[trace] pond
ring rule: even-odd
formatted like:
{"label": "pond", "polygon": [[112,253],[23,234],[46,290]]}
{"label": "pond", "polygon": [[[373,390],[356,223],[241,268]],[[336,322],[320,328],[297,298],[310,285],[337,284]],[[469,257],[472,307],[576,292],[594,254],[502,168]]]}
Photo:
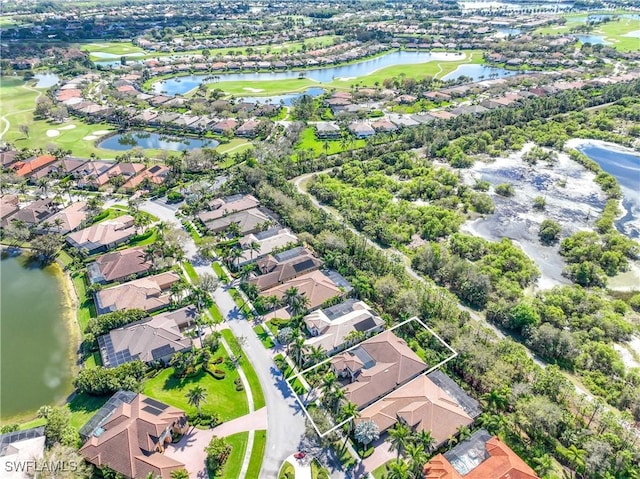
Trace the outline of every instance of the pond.
{"label": "pond", "polygon": [[505,68],[490,67],[479,64],[466,64],[459,66],[453,71],[441,78],[444,80],[452,80],[462,76],[470,77],[472,81],[476,81],[493,78],[499,78],[518,74],[523,72],[504,69]]}
{"label": "pond", "polygon": [[151,133],[140,131],[134,131],[124,134],[117,134],[109,137],[99,143],[98,148],[120,151],[127,151],[137,147],[145,149],[155,149],[177,151],[189,151],[198,148],[214,148],[218,146],[219,142],[215,140],[206,140],[162,135],[157,133]]}
{"label": "pond", "polygon": [[623,201],[624,215],[615,223],[618,230],[632,238],[640,238],[640,153],[635,153],[629,150],[623,150],[614,146],[607,146],[599,144],[587,143],[577,147],[578,150],[600,165],[602,169],[615,177],[623,190]]}
{"label": "pond", "polygon": [[278,105],[282,104],[285,106],[291,106],[295,100],[304,95],[315,97],[319,96],[325,93],[325,89],[318,87],[312,87],[298,93],[262,97],[258,96],[252,97],[242,97],[242,101],[254,103]]}
{"label": "pond", "polygon": [[508,36],[512,35],[514,36],[518,35],[523,31],[519,28],[510,28],[504,27],[506,28],[497,28],[497,32],[502,35],[504,36]]}
{"label": "pond", "polygon": [[71,360],[69,334],[65,320],[75,320],[75,313],[67,299],[63,284],[63,273],[57,264],[41,269],[38,264],[28,264],[25,256],[14,256],[3,259],[0,263],[0,311],[2,320],[0,324],[0,360],[3,368],[0,377],[0,400],[2,407],[0,415],[4,419],[35,412],[40,406],[60,402],[71,390]]}
{"label": "pond", "polygon": [[34,77],[37,81],[35,88],[49,88],[59,83],[60,77],[53,73],[39,73],[34,75]]}
{"label": "pond", "polygon": [[577,34],[576,37],[582,44],[589,43],[593,45],[600,44],[606,45],[611,43],[607,42],[602,36],[596,35]]}
{"label": "pond", "polygon": [[[215,82],[270,81],[298,78],[301,73],[308,79],[323,83],[332,81],[336,79],[350,79],[368,75],[380,69],[397,65],[408,65],[424,63],[431,61],[454,61],[463,59],[463,55],[458,53],[411,51],[395,51],[370,59],[350,64],[326,68],[310,69],[302,71],[254,72],[215,74]],[[202,83],[209,83],[214,81],[214,74],[209,73],[177,77],[157,82],[152,85],[152,91],[157,94],[163,93],[169,95],[184,94],[196,88]]]}
{"label": "pond", "polygon": [[640,19],[640,14],[619,14],[619,15],[611,13],[612,14],[592,14],[581,16],[571,17],[567,18],[567,22],[578,23],[598,23],[611,18],[616,17],[623,19]]}

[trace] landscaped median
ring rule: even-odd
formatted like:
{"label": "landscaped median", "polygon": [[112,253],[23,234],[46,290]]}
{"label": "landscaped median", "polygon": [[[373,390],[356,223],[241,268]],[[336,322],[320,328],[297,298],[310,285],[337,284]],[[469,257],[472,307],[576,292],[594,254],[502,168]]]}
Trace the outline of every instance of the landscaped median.
{"label": "landscaped median", "polygon": [[263,392],[257,375],[251,363],[246,357],[242,348],[233,334],[230,330],[226,329],[221,331],[222,337],[226,340],[235,356],[239,359],[238,364],[244,372],[252,392],[254,403],[254,409],[257,410],[265,406],[265,401]]}

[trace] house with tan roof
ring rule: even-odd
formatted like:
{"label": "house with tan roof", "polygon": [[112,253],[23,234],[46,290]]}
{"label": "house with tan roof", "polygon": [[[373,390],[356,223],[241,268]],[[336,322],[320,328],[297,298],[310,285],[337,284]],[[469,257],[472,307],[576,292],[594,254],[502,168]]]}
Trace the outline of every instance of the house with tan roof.
{"label": "house with tan roof", "polygon": [[264,211],[258,208],[253,208],[248,210],[232,213],[214,220],[205,222],[205,226],[210,232],[215,233],[221,232],[227,229],[234,223],[238,225],[239,234],[244,235],[254,233],[261,230],[265,224],[273,221],[273,218]]}
{"label": "house with tan roof", "polygon": [[300,294],[307,298],[307,309],[312,310],[322,305],[335,297],[344,295],[353,288],[349,284],[341,275],[334,271],[322,270],[317,270],[290,280],[277,286],[263,291],[260,295],[266,297],[275,296],[279,299],[283,298],[287,290],[291,288],[296,288]]}
{"label": "house with tan roof", "polygon": [[106,251],[126,242],[136,234],[136,228],[134,225],[134,218],[129,215],[125,215],[99,223],[72,233],[65,238],[70,245],[79,249],[86,249],[91,254],[99,252]]}
{"label": "house with tan roof", "polygon": [[446,453],[435,455],[423,468],[423,479],[538,479],[536,473],[512,450],[496,436],[492,436],[485,430],[481,429]]}
{"label": "house with tan roof", "polygon": [[407,344],[404,340],[398,337],[391,331],[385,331],[334,357],[330,361],[331,369],[343,383],[342,390],[347,400],[357,405],[359,409],[364,408],[423,373],[427,368],[426,364]]}
{"label": "house with tan roof", "polygon": [[[281,229],[277,227],[268,230],[250,234],[245,236],[240,239],[239,243],[243,250],[243,254],[237,261],[238,268],[264,257],[277,249],[279,250],[291,246],[298,245],[298,237],[287,228]],[[258,246],[256,251],[251,250],[250,245],[257,242]]]}
{"label": "house with tan roof", "polygon": [[209,210],[205,210],[197,215],[203,223],[217,219],[229,214],[246,210],[258,207],[260,205],[259,201],[252,195],[236,195],[224,198],[218,198],[210,202],[208,205]]}
{"label": "house with tan roof", "polygon": [[249,284],[255,284],[259,291],[267,289],[283,283],[298,276],[318,269],[323,265],[322,261],[316,258],[304,247],[297,247],[290,250],[280,253],[262,258],[258,261],[258,269],[262,274],[249,280]]}
{"label": "house with tan roof", "polygon": [[140,163],[121,163],[115,163],[110,169],[95,178],[95,184],[99,187],[105,186],[111,179],[120,176],[126,179],[130,179],[134,177],[144,170],[145,170],[145,166]]}
{"label": "house with tan roof", "polygon": [[163,454],[166,447],[172,440],[172,435],[187,433],[188,425],[186,414],[182,411],[141,394],[136,394],[131,397],[132,392],[125,395],[120,394],[124,398],[114,404],[110,401],[98,411],[90,423],[91,427],[82,427],[88,439],[78,452],[87,460],[99,468],[107,467],[129,479],[148,477],[149,473],[154,477],[169,479],[172,471],[185,468],[184,464]]}
{"label": "house with tan roof", "polygon": [[149,168],[144,170],[137,175],[131,178],[120,187],[124,190],[134,190],[139,187],[142,183],[146,181],[150,184],[159,185],[163,183],[170,170],[169,168],[164,165],[154,165]]}
{"label": "house with tan roof", "polygon": [[153,267],[153,261],[145,252],[145,247],[136,247],[105,254],[99,257],[92,263],[88,265],[87,271],[88,277],[91,283],[108,283],[116,281],[120,282],[132,276],[140,276],[149,272]]}
{"label": "house with tan roof", "polygon": [[10,217],[16,213],[19,209],[19,199],[17,195],[4,195],[0,197],[0,227],[4,227],[8,225],[10,221]]}
{"label": "house with tan roof", "polygon": [[13,214],[8,220],[9,222],[16,221],[22,221],[28,226],[33,226],[41,223],[52,217],[58,210],[57,205],[47,198],[36,200]]}
{"label": "house with tan roof", "polygon": [[79,227],[86,221],[89,211],[85,202],[76,202],[68,206],[62,210],[56,213],[47,220],[45,221],[49,224],[48,228],[44,229],[41,223],[41,230],[53,233],[66,234],[77,229]]}
{"label": "house with tan roof", "polygon": [[144,311],[153,312],[168,306],[171,304],[171,298],[170,289],[172,285],[180,280],[180,276],[173,272],[166,272],[157,275],[142,278],[113,287],[96,292],[94,296],[95,298],[96,310],[99,315],[115,311],[131,309],[140,309]]}
{"label": "house with tan roof", "polygon": [[107,334],[98,337],[98,343],[103,365],[107,367],[115,367],[134,360],[140,360],[146,363],[152,363],[158,361],[167,364],[175,353],[191,349],[192,345],[191,339],[183,335],[181,331],[185,324],[179,321],[191,315],[190,323],[194,322],[197,317],[196,307],[190,306],[175,312],[161,314],[132,323],[123,327],[112,330]]}
{"label": "house with tan roof", "polygon": [[416,432],[423,431],[430,432],[434,440],[434,446],[437,447],[456,434],[459,427],[471,425],[473,420],[456,400],[439,387],[425,375],[421,375],[362,410],[356,422],[372,420],[378,427],[381,434],[399,422],[403,422]]}
{"label": "house with tan roof", "polygon": [[384,330],[385,322],[365,302],[354,299],[349,299],[341,303],[327,308],[317,310],[305,316],[304,320],[307,330],[312,337],[305,341],[305,345],[319,347],[329,355],[333,354],[349,346],[345,339],[350,333],[359,332],[365,335],[370,335]]}

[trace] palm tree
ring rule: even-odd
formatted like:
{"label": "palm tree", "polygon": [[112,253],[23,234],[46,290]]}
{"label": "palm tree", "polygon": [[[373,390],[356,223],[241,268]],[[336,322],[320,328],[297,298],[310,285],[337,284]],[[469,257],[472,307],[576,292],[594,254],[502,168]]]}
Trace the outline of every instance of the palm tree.
{"label": "palm tree", "polygon": [[397,451],[397,460],[399,461],[401,455],[403,455],[405,448],[409,441],[411,434],[411,429],[402,421],[398,421],[393,428],[389,430],[389,435],[390,449]]}
{"label": "palm tree", "polygon": [[289,345],[289,354],[292,358],[297,366],[300,367],[303,361],[304,357],[304,338],[298,335]]}
{"label": "palm tree", "polygon": [[319,346],[310,346],[307,351],[307,362],[306,366],[312,366],[320,362],[325,359],[326,355],[323,349]]}
{"label": "palm tree", "polygon": [[432,434],[429,430],[422,429],[414,434],[414,439],[422,446],[424,451],[428,454],[432,452],[436,441]]}
{"label": "palm tree", "polygon": [[488,393],[484,394],[482,397],[488,409],[496,411],[504,411],[508,405],[508,390],[505,388],[498,390],[493,390]]}
{"label": "palm tree", "polygon": [[250,258],[253,259],[253,254],[254,252],[259,253],[261,248],[260,249],[260,244],[256,241],[251,241],[248,246],[249,246],[250,254]]}
{"label": "palm tree", "polygon": [[239,265],[239,261],[242,256],[243,256],[243,252],[244,251],[239,248],[235,247],[229,251],[229,259],[232,266],[235,260],[236,262],[236,270],[238,269]]}
{"label": "palm tree", "polygon": [[542,456],[534,458],[533,461],[535,465],[534,469],[538,473],[540,477],[543,477],[554,470],[554,462],[552,457],[548,454],[543,454]]}
{"label": "palm tree", "polygon": [[409,479],[409,465],[405,462],[398,459],[392,462],[388,465],[387,472],[384,479]]}
{"label": "palm tree", "polygon": [[197,409],[198,417],[201,413],[200,406],[202,402],[206,399],[207,393],[205,389],[201,385],[197,385],[187,391],[186,396],[189,404],[193,406]]}
{"label": "palm tree", "polygon": [[343,421],[349,419],[347,433],[345,436],[345,441],[342,449],[344,450],[348,441],[349,437],[353,430],[354,426],[354,421],[359,415],[358,406],[354,403],[347,401],[342,407],[340,413],[340,419]]}
{"label": "palm tree", "polygon": [[184,469],[180,469],[172,471],[170,475],[171,479],[189,479],[189,473]]}
{"label": "palm tree", "polygon": [[411,477],[415,479],[420,479],[422,476],[422,472],[424,465],[427,461],[428,455],[422,445],[422,444],[409,443],[406,447],[406,454],[409,460],[409,464],[410,472]]}
{"label": "palm tree", "polygon": [[292,316],[297,316],[305,310],[308,303],[308,299],[302,294],[299,291],[296,287],[291,287],[285,291],[283,298],[285,304],[290,307],[291,312]]}
{"label": "palm tree", "polygon": [[59,233],[64,222],[61,218],[58,217],[53,220],[53,224],[55,227],[57,232]]}
{"label": "palm tree", "polygon": [[574,471],[573,478],[579,470],[583,470],[586,464],[585,460],[587,455],[587,451],[579,448],[573,444],[565,449],[565,455],[568,461],[572,464]]}

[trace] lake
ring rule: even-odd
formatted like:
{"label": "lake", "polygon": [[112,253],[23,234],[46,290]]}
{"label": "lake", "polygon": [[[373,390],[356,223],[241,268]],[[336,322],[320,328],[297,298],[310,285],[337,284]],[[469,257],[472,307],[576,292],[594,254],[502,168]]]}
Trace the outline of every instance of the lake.
{"label": "lake", "polygon": [[461,76],[465,76],[469,77],[474,81],[478,81],[483,79],[500,78],[519,74],[524,72],[503,69],[505,68],[490,67],[479,64],[466,64],[459,66],[453,71],[441,78],[444,80],[450,80],[455,79]]}
{"label": "lake", "polygon": [[37,81],[35,88],[49,88],[59,83],[60,77],[53,73],[39,73],[34,75],[34,77]]}
{"label": "lake", "polygon": [[0,311],[2,320],[0,324],[0,360],[3,368],[0,377],[0,397],[1,407],[0,416],[4,419],[35,412],[40,406],[60,402],[71,390],[71,362],[69,333],[65,322],[65,315],[75,313],[66,302],[67,298],[62,283],[62,272],[56,264],[43,269],[36,264],[27,265],[25,256],[4,258],[0,263]]}
{"label": "lake", "polygon": [[150,133],[138,131],[133,131],[126,134],[118,134],[111,136],[100,142],[97,146],[100,148],[119,151],[126,151],[131,150],[136,147],[140,147],[144,149],[156,149],[176,151],[189,151],[198,148],[214,148],[218,146],[219,142],[215,140],[204,140],[192,138],[183,138],[171,136],[161,135],[157,133]]}
{"label": "lake", "polygon": [[314,87],[306,89],[302,92],[289,94],[263,97],[258,96],[252,97],[242,97],[242,101],[254,103],[278,105],[282,104],[285,106],[291,106],[295,100],[304,95],[315,97],[319,96],[325,93],[325,89],[318,87]]}
{"label": "lake", "polygon": [[[397,65],[405,65],[425,63],[431,61],[454,61],[462,59],[464,55],[457,53],[412,51],[395,51],[373,58],[350,64],[332,67],[303,70],[293,70],[270,72],[216,73],[216,82],[271,81],[276,81],[287,79],[298,78],[300,73],[303,73],[304,77],[321,83],[330,82],[337,79],[350,79],[368,75],[380,69]],[[196,88],[203,82],[210,83],[214,81],[212,73],[206,73],[172,78],[154,83],[151,90],[157,94],[161,93],[171,95],[184,94]]]}
{"label": "lake", "polygon": [[623,190],[623,206],[625,210],[624,216],[617,221],[616,225],[619,231],[633,238],[640,238],[640,153],[635,153],[612,147],[607,147],[603,145],[589,143],[578,146],[578,150],[599,164],[602,169],[615,177]]}
{"label": "lake", "polygon": [[593,45],[600,44],[607,45],[611,43],[606,41],[605,41],[603,37],[598,35],[594,35],[578,34],[574,36],[582,43],[585,44],[585,43],[589,43]]}

